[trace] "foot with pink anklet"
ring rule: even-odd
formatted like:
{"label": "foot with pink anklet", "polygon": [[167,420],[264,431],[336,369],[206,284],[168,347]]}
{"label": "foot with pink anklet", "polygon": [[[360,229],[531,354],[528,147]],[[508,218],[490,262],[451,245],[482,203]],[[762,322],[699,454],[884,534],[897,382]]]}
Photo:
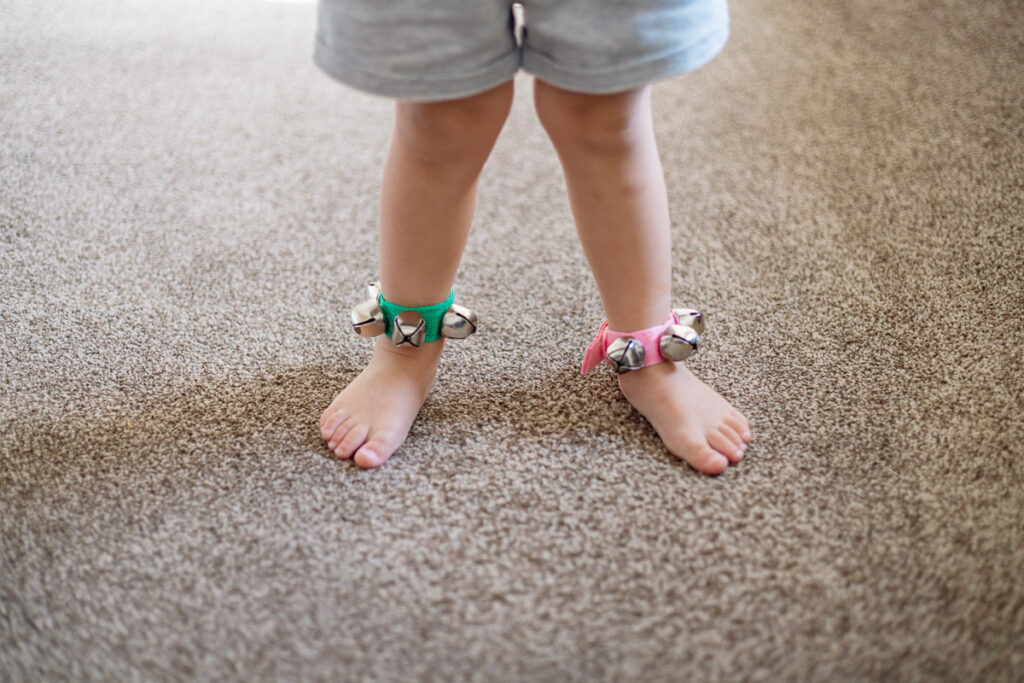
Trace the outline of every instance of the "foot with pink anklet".
{"label": "foot with pink anklet", "polygon": [[699,471],[709,474],[719,474],[742,459],[752,435],[748,421],[720,395],[692,374],[681,362],[697,350],[700,334],[704,329],[704,317],[694,309],[676,309],[665,323],[641,330],[621,332],[610,329],[606,322],[602,324],[595,339],[587,349],[582,370],[584,375],[601,362],[607,362],[617,372],[621,390],[627,399],[653,426],[669,451]]}

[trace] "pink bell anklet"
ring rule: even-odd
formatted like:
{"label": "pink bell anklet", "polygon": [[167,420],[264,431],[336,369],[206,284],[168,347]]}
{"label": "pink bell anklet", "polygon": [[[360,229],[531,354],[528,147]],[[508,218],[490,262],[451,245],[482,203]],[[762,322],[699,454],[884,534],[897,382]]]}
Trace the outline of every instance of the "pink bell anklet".
{"label": "pink bell anklet", "polygon": [[594,340],[588,346],[584,358],[581,374],[585,375],[603,361],[607,361],[618,374],[669,361],[682,361],[697,351],[699,336],[704,330],[704,318],[699,311],[689,308],[674,309],[668,320],[660,325],[629,332],[610,330],[606,319],[601,325]]}

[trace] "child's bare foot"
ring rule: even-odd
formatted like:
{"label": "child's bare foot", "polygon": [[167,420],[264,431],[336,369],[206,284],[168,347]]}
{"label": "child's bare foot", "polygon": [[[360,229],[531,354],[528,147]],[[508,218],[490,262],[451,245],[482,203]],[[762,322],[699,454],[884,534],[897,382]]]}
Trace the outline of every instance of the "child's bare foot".
{"label": "child's bare foot", "polygon": [[626,372],[618,376],[621,389],[628,400],[653,426],[670,452],[686,461],[697,470],[709,474],[719,474],[727,468],[730,462],[735,463],[741,459],[751,436],[748,420],[721,396],[696,377],[681,363],[664,362],[638,370]]}
{"label": "child's bare foot", "polygon": [[372,358],[368,366],[336,396],[320,418],[321,434],[337,457],[345,459],[352,457],[359,466],[365,468],[377,467],[387,460],[404,441],[412,424],[431,388],[438,366],[444,341],[429,342],[418,348],[405,346],[397,348],[386,335],[377,338]]}

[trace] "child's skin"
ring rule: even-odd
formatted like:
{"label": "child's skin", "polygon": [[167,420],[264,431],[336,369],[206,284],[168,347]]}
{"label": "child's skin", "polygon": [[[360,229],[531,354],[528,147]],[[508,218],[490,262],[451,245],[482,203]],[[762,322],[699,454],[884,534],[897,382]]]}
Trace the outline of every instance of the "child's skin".
{"label": "child's skin", "polygon": [[[578,233],[598,286],[610,328],[623,332],[662,324],[671,312],[670,230],[667,194],[653,129],[649,86],[607,96],[569,92],[535,78],[535,109],[561,160]],[[409,307],[435,304],[448,296],[467,239],[474,211],[478,178],[512,106],[512,80],[486,92],[462,99],[430,103],[397,102],[395,128],[384,169],[380,222],[380,285],[388,300]],[[370,363],[331,403],[320,418],[321,434],[335,454],[366,468],[380,466],[402,444],[433,383],[445,340],[414,347],[397,347],[384,335],[377,338]],[[669,451],[703,473],[718,474],[740,459],[752,435],[746,418],[680,363],[666,362],[617,375],[625,397],[654,427]]]}

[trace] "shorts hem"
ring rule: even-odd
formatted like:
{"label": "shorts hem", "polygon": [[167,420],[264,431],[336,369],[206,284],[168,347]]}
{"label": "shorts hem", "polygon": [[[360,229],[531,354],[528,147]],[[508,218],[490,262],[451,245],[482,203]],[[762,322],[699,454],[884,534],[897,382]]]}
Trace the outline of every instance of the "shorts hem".
{"label": "shorts hem", "polygon": [[613,70],[597,71],[585,71],[567,68],[524,46],[522,65],[523,70],[557,87],[572,91],[593,94],[605,94],[624,91],[698,69],[709,62],[722,51],[728,40],[730,29],[728,22],[713,33],[695,44],[665,56]]}
{"label": "shorts hem", "polygon": [[484,70],[469,75],[444,78],[426,78],[404,79],[379,73],[374,73],[355,67],[336,56],[322,43],[317,40],[313,55],[313,62],[329,76],[346,85],[370,94],[398,100],[423,102],[455,99],[481,93],[512,79],[519,68],[519,52],[512,52]]}

